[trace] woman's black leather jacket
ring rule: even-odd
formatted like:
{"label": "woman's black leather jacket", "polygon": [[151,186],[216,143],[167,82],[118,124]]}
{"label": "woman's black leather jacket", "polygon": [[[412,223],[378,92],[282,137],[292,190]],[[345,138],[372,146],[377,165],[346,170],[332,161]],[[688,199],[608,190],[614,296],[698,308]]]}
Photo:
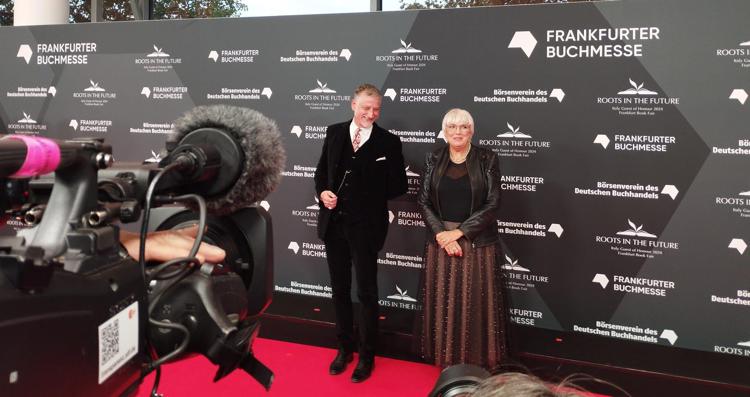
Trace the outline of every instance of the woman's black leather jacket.
{"label": "woman's black leather jacket", "polygon": [[[459,228],[475,248],[492,244],[498,241],[497,217],[500,205],[501,187],[501,175],[498,156],[490,150],[472,145],[466,160],[471,189],[472,200],[470,216],[460,224]],[[426,155],[424,174],[418,200],[424,219],[429,229],[428,235],[434,240],[435,234],[446,230],[443,224],[439,209],[438,186],[449,162],[449,150],[447,145]]]}

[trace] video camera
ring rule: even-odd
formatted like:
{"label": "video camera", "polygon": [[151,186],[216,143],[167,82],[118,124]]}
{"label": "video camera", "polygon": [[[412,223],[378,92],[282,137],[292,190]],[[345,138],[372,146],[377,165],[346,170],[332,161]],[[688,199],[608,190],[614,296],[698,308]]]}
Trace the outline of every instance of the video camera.
{"label": "video camera", "polygon": [[[0,238],[0,396],[49,396],[54,395],[107,396],[133,395],[146,375],[157,370],[152,396],[156,394],[160,365],[193,352],[204,355],[218,367],[214,382],[240,367],[268,389],[272,383],[273,373],[253,356],[252,343],[259,330],[258,318],[272,300],[273,272],[271,220],[264,208],[254,205],[277,187],[285,159],[278,130],[274,122],[254,110],[227,106],[197,107],[177,121],[158,164],[114,164],[111,147],[99,139],[53,140],[39,137],[10,135],[0,138],[0,210],[10,216],[10,224],[26,224],[11,235]],[[150,231],[174,229],[198,223],[198,234],[189,256],[155,264],[144,262],[145,238]],[[120,245],[120,224],[142,221],[138,262]],[[223,248],[227,254],[223,263],[201,263],[194,257],[202,240]]]}

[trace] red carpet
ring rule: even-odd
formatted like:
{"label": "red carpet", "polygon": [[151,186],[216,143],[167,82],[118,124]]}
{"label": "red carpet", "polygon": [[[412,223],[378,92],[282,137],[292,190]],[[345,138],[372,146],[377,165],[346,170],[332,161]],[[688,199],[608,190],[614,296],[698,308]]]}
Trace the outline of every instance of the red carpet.
{"label": "red carpet", "polygon": [[[372,377],[360,384],[354,384],[349,380],[355,365],[349,365],[346,372],[337,376],[328,375],[328,365],[335,355],[335,350],[324,348],[259,338],[253,345],[256,357],[275,372],[275,377],[273,385],[268,393],[253,379],[242,371],[237,371],[216,383],[212,382],[216,369],[205,357],[194,357],[163,366],[159,391],[167,397],[212,396],[299,396],[303,395],[320,396],[380,396],[425,397],[433,386],[440,372],[439,368],[423,364],[380,357],[376,357],[375,368]],[[144,380],[137,397],[148,397],[153,383],[153,373]]]}

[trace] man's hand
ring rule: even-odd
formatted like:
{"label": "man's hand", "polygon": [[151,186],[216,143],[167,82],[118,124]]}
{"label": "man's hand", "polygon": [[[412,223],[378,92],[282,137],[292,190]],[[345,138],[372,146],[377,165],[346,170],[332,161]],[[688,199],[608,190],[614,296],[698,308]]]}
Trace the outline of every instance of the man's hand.
{"label": "man's hand", "polygon": [[[188,256],[195,240],[198,230],[198,225],[181,229],[159,231],[148,233],[146,240],[145,253],[145,260],[162,262],[177,258]],[[213,263],[218,263],[224,260],[226,254],[223,249],[207,243],[201,243],[200,247],[195,257],[202,263],[207,261]],[[128,252],[130,256],[137,260],[139,259],[139,234],[121,230],[120,235],[121,242]]]}
{"label": "man's hand", "polygon": [[453,241],[445,246],[444,248],[446,252],[449,256],[455,256],[460,257],[463,255],[462,250],[458,242],[457,241]]}
{"label": "man's hand", "polygon": [[320,198],[326,208],[330,209],[334,209],[336,207],[337,203],[337,197],[333,192],[329,190],[325,190],[320,194]]}
{"label": "man's hand", "polygon": [[436,240],[439,245],[443,248],[445,248],[447,244],[454,242],[461,238],[463,236],[463,232],[459,229],[455,229],[450,231],[444,231],[436,234]]}

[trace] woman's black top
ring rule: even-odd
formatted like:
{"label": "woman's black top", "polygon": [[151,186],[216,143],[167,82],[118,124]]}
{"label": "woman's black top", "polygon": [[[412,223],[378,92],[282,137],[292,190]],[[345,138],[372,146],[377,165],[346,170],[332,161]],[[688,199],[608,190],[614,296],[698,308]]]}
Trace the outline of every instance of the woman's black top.
{"label": "woman's black top", "polygon": [[456,164],[450,161],[445,172],[440,181],[438,188],[438,197],[440,205],[440,212],[443,221],[462,222],[468,218],[471,214],[471,205],[472,201],[471,192],[471,187],[466,162],[460,164]]}

